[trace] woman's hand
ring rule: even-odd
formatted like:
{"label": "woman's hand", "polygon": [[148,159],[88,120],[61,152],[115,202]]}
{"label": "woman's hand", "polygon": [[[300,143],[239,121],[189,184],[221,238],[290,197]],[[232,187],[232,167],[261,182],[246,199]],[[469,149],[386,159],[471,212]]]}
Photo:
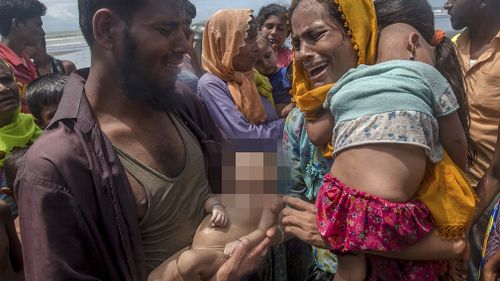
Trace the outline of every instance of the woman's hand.
{"label": "woman's hand", "polygon": [[283,215],[282,223],[285,228],[285,233],[293,235],[310,245],[316,246],[316,247],[328,249],[329,247],[320,234],[317,228],[316,210],[314,204],[308,203],[298,198],[287,196],[283,196],[283,202],[288,206],[282,210],[282,217]]}

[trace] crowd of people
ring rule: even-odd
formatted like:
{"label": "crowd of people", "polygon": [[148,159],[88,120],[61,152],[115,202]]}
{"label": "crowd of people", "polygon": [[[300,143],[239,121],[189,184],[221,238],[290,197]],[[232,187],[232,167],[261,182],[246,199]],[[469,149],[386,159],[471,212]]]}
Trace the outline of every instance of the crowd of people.
{"label": "crowd of people", "polygon": [[74,64],[47,54],[42,18],[48,8],[38,0],[0,0],[0,163],[2,187],[0,198],[0,280],[127,280],[131,281],[216,280],[326,280],[343,281],[500,280],[500,50],[500,0],[443,0],[453,27],[461,33],[449,39],[443,31],[435,29],[433,11],[427,0],[291,0],[289,7],[270,3],[255,14],[249,8],[219,10],[205,22],[200,58],[195,50],[191,24],[196,15],[196,6],[188,0],[78,0],[80,28],[91,52],[91,67],[77,70]]}

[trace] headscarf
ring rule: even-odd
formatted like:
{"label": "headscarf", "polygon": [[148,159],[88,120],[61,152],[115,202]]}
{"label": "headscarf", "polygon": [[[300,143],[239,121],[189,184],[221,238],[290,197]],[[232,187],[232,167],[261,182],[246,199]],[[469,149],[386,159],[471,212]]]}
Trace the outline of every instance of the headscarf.
{"label": "headscarf", "polygon": [[[15,113],[13,117],[12,122],[6,126],[0,127],[0,168],[3,167],[5,157],[9,156],[14,148],[22,148],[32,143],[35,139],[39,137],[42,132],[42,130],[35,124],[33,116],[29,114],[20,113],[20,106]],[[4,65],[10,70],[11,68],[7,63],[0,59],[0,64]]]}
{"label": "headscarf", "polygon": [[272,93],[272,89],[273,89],[268,77],[265,76],[261,74],[255,69],[254,70],[254,82],[260,95],[267,99],[275,109],[275,104],[274,99]]}
{"label": "headscarf", "polygon": [[257,124],[265,121],[267,117],[260,95],[253,81],[253,70],[244,73],[235,70],[233,66],[233,59],[238,53],[240,48],[244,46],[249,27],[249,23],[252,18],[252,11],[249,9],[242,9],[238,10],[221,10],[216,13],[207,21],[203,35],[202,56],[202,66],[206,71],[215,75],[227,82],[228,88],[237,108],[245,117],[250,123]]}
{"label": "headscarf", "polygon": [[[347,34],[351,37],[351,41],[353,48],[357,53],[358,59],[358,64],[374,64],[376,56],[377,36],[377,23],[375,9],[373,4],[373,0],[331,0],[337,5],[347,30]],[[310,120],[315,118],[315,115],[322,106],[328,92],[334,84],[329,84],[313,89],[312,89],[302,65],[296,63],[294,58],[293,69],[293,82],[292,89],[293,99],[299,109],[305,113],[305,118]],[[322,152],[325,157],[331,157],[332,153],[331,143],[328,148],[323,148]]]}

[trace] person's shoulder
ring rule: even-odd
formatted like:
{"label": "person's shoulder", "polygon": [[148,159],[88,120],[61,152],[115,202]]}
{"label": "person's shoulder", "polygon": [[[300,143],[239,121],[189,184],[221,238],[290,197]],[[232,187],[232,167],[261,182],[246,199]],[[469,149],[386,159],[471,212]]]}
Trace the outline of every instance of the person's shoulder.
{"label": "person's shoulder", "polygon": [[84,169],[88,167],[86,160],[84,148],[76,132],[69,127],[63,124],[63,121],[59,121],[59,125],[44,132],[30,148],[25,157],[25,162],[22,169],[22,174],[52,180],[56,179],[62,175],[63,171],[69,171],[68,167],[74,167],[74,169]]}
{"label": "person's shoulder", "polygon": [[215,95],[220,96],[229,95],[229,89],[225,81],[220,78],[214,74],[206,73],[200,79],[198,83],[198,94],[204,99],[211,97]]}
{"label": "person's shoulder", "polygon": [[198,84],[199,86],[209,84],[221,84],[226,85],[226,83],[220,78],[218,76],[211,73],[205,73],[199,80]]}

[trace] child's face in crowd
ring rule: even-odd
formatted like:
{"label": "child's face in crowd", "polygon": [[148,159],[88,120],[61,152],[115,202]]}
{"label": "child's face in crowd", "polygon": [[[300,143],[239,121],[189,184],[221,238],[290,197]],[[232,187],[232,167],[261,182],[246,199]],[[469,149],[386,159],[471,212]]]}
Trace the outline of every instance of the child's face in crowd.
{"label": "child's face in crowd", "polygon": [[283,22],[278,16],[272,15],[265,20],[260,29],[261,32],[263,32],[271,43],[272,44],[277,46],[275,47],[281,48],[285,41],[288,36],[288,31],[286,23],[287,22]]}
{"label": "child's face in crowd", "polygon": [[14,113],[20,105],[19,88],[16,82],[13,74],[11,70],[7,66],[0,62],[0,115],[6,116],[5,115]]}
{"label": "child's face in crowd", "polygon": [[40,116],[41,120],[37,120],[38,125],[43,129],[44,129],[47,127],[54,115],[57,110],[58,106],[58,104],[54,104],[50,105],[42,106],[40,113]]}
{"label": "child's face in crowd", "polygon": [[255,67],[261,74],[269,76],[270,75],[274,74],[278,69],[277,64],[277,60],[275,52],[269,43],[262,47],[259,43],[259,48],[263,48],[260,56],[255,66]]}

